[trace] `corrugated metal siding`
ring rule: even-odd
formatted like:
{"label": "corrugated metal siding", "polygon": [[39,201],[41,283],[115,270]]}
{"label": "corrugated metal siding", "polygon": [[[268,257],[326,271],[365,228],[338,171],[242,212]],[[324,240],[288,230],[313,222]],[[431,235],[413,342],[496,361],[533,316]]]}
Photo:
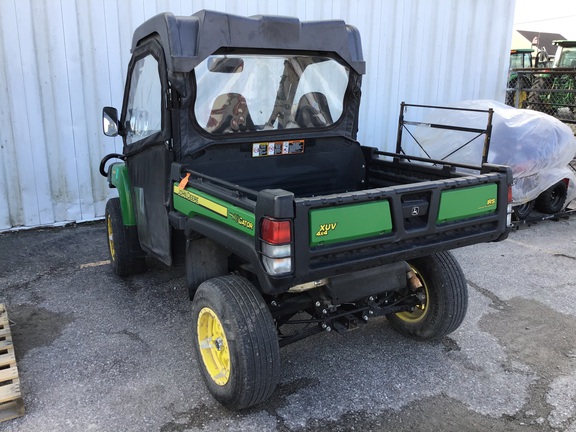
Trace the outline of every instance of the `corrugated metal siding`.
{"label": "corrugated metal siding", "polygon": [[203,8],[226,11],[242,15],[273,14],[296,16],[303,20],[341,18],[360,29],[368,71],[364,79],[359,138],[362,143],[386,149],[394,148],[399,102],[439,104],[466,99],[503,99],[515,0],[376,0],[214,1],[181,0],[1,0],[0,6],[0,230],[23,226],[27,227],[93,219],[103,216],[106,199],[113,194],[97,170],[101,157],[108,153],[121,151],[121,141],[103,137],[100,124],[101,107],[105,105],[121,106],[124,76],[128,61],[132,32],[143,21],[159,12],[170,11],[178,15],[189,15]]}

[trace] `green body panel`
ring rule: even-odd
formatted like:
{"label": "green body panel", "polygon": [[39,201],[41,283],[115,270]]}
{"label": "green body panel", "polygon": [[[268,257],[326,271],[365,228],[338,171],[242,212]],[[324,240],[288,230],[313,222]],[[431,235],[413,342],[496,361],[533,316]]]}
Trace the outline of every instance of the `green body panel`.
{"label": "green body panel", "polygon": [[136,226],[136,221],[135,214],[133,206],[132,195],[127,168],[124,163],[114,163],[111,168],[110,182],[118,191],[120,202],[123,224],[126,226]]}
{"label": "green body panel", "polygon": [[376,236],[390,233],[392,229],[392,221],[389,202],[385,200],[365,203],[319,209],[310,211],[310,245],[315,246],[323,244],[328,244]]}
{"label": "green body panel", "polygon": [[179,189],[178,183],[174,183],[173,190],[173,195],[174,209],[190,217],[197,215],[201,215],[222,223],[254,237],[255,215],[244,209],[238,207],[193,188],[189,188]]}
{"label": "green body panel", "polygon": [[452,190],[446,190],[441,193],[439,213],[437,220],[438,224],[464,219],[496,212],[497,208],[497,199],[498,189],[496,184],[484,185]]}

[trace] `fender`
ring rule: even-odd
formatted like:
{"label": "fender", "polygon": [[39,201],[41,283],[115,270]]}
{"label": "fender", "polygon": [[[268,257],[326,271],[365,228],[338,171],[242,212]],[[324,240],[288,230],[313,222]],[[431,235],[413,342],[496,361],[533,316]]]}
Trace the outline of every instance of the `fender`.
{"label": "fender", "polygon": [[108,172],[108,180],[110,187],[115,187],[118,191],[120,202],[123,224],[126,226],[136,226],[136,221],[128,172],[126,165],[122,162],[116,162],[111,165]]}

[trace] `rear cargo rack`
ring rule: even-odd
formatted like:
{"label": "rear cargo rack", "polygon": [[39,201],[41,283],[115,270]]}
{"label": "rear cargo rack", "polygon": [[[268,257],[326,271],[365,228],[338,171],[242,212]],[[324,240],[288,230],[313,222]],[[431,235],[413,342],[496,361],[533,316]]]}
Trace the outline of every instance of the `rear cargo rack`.
{"label": "rear cargo rack", "polygon": [[[487,163],[491,137],[492,129],[493,109],[484,110],[478,109],[450,107],[429,105],[409,104],[402,102],[399,117],[396,151],[397,155],[405,155],[407,160],[414,160],[426,162],[438,163],[442,164],[446,159],[464,148],[473,141],[484,135],[484,143],[481,162],[483,164]],[[411,126],[458,131],[476,134],[473,137],[445,156],[439,161],[433,161],[429,154],[407,126]],[[486,113],[487,117],[486,127],[484,129],[425,122],[408,120],[405,119],[405,113],[408,107],[432,109]],[[402,145],[404,132],[405,130],[428,158],[407,155],[404,150]],[[455,164],[451,162],[452,165],[460,166],[466,168],[479,169],[476,167],[467,166]]]}

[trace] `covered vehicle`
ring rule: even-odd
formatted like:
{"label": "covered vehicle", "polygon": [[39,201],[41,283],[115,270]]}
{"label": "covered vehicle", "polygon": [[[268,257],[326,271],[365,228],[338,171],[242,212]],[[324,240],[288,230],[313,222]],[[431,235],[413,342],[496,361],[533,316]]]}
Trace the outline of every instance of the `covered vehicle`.
{"label": "covered vehicle", "polygon": [[[492,127],[487,162],[511,166],[513,174],[512,201],[517,217],[522,218],[526,217],[533,207],[545,213],[558,213],[576,196],[576,176],[569,165],[576,153],[576,140],[571,129],[559,120],[547,114],[530,110],[517,109],[493,100],[471,100],[454,104],[454,109],[439,108],[430,110],[422,115],[423,124],[467,125],[486,126],[486,116],[482,110],[493,108]],[[476,164],[483,159],[484,136],[474,136],[466,132],[440,128],[421,127],[414,130],[414,138],[420,145],[420,153],[434,159],[469,164]]]}

